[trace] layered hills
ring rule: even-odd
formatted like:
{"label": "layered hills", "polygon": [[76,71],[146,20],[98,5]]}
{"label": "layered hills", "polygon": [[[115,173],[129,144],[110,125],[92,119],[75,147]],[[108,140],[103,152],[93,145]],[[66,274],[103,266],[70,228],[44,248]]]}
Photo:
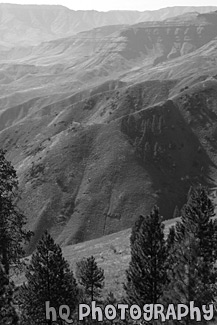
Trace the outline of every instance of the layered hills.
{"label": "layered hills", "polygon": [[103,26],[110,25],[129,24],[129,25],[145,21],[158,21],[190,12],[204,13],[216,10],[217,7],[178,7],[166,8],[154,11],[146,11],[142,12],[136,11],[118,11],[100,12],[92,10],[93,11],[74,11],[62,6],[36,5],[22,5],[0,4],[0,46],[9,47],[7,46],[35,45],[44,41],[48,41],[53,39],[70,36],[82,31],[84,31]]}
{"label": "layered hills", "polygon": [[48,228],[57,241],[64,246],[106,235],[130,227],[139,214],[148,214],[155,203],[159,206],[164,219],[172,218],[175,207],[180,208],[186,200],[186,195],[190,187],[199,183],[208,186],[215,197],[217,153],[216,149],[217,125],[217,12],[207,14],[194,13],[168,19],[163,22],[142,22],[131,26],[121,25],[100,27],[71,36],[44,42],[36,46],[22,46],[5,49],[0,54],[0,146],[7,150],[7,156],[13,163],[18,172],[22,199],[20,205],[28,217],[28,227],[35,231],[35,237],[29,249],[32,250],[44,230]]}

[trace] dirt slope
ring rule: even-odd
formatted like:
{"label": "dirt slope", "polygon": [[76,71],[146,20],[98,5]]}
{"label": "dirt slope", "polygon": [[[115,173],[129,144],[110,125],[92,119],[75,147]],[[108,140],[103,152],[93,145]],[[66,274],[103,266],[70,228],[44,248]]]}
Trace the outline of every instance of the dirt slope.
{"label": "dirt slope", "polygon": [[[215,27],[212,35],[198,42],[198,26],[203,26],[205,35],[210,28],[216,26],[216,13],[201,17],[195,16],[191,28],[187,17],[183,22],[181,27],[167,21],[164,25],[152,23],[153,28],[142,25],[118,30],[108,27],[97,29],[102,38],[91,47],[87,37],[94,31],[79,34],[74,38],[68,38],[45,43],[37,47],[21,48],[5,52],[6,56],[0,60],[1,91],[0,104],[0,146],[7,150],[7,158],[11,160],[18,172],[22,199],[20,205],[28,217],[28,225],[36,234],[29,248],[29,252],[33,250],[43,231],[48,228],[57,241],[63,245],[77,243],[106,235],[131,227],[136,217],[141,213],[148,214],[154,204],[158,204],[165,219],[172,218],[175,206],[181,207],[185,201],[190,186],[200,183],[209,186],[214,196],[216,187],[217,87],[217,44]],[[169,29],[174,36],[178,28],[184,35],[186,30],[193,34],[191,41],[194,46],[191,50],[176,57],[167,57],[164,61],[157,64],[153,61],[159,57],[158,42],[165,43],[165,47],[169,52],[175,39],[168,46],[164,31]],[[148,40],[152,41],[148,52]],[[159,32],[163,35],[160,42]]]}

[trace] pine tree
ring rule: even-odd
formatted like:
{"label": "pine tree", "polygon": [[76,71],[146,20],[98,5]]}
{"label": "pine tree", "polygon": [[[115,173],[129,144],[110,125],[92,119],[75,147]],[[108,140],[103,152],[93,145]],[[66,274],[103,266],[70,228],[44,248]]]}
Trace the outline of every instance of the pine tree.
{"label": "pine tree", "polygon": [[18,316],[15,309],[13,299],[14,287],[13,283],[11,283],[10,284],[8,275],[6,273],[2,264],[0,264],[0,325],[17,325],[18,323]]}
{"label": "pine tree", "polygon": [[[169,269],[168,274],[169,283],[165,292],[164,297],[168,303],[175,303],[177,302],[187,304],[192,300],[199,307],[203,304],[209,304],[214,302],[217,294],[217,271],[215,265],[216,261],[215,246],[217,235],[217,230],[216,223],[211,219],[214,215],[214,207],[209,197],[206,189],[200,186],[195,189],[191,188],[188,194],[188,201],[181,211],[181,221],[176,223],[175,229],[168,238],[168,247],[170,246],[168,260]],[[182,324],[193,324],[193,322],[186,318]]]}
{"label": "pine tree", "polygon": [[175,226],[171,226],[169,229],[169,231],[168,236],[166,242],[168,252],[169,250],[170,252],[170,250],[174,245],[176,238],[176,233]]}
{"label": "pine tree", "polygon": [[11,264],[17,264],[19,260],[24,254],[23,244],[27,242],[30,238],[31,232],[25,230],[24,227],[26,223],[26,218],[23,214],[19,209],[17,205],[17,201],[18,197],[17,193],[18,187],[18,181],[17,177],[16,172],[11,163],[6,160],[4,151],[0,149],[0,257],[5,270],[6,274],[9,274],[9,269]]}
{"label": "pine tree", "polygon": [[135,222],[132,228],[130,240],[131,244],[132,245],[135,241],[139,233],[141,226],[144,221],[144,216],[140,215],[138,219]]}
{"label": "pine tree", "polygon": [[209,270],[212,270],[213,266],[216,261],[216,234],[217,230],[213,221],[212,218],[214,215],[214,206],[208,195],[208,191],[204,187],[200,186],[194,189],[193,187],[189,192],[187,204],[183,208],[181,212],[181,222],[178,222],[176,226],[176,236],[179,241],[185,238],[186,234],[190,234],[194,236],[198,243],[199,247],[198,257],[204,260],[204,268],[200,270],[200,278],[203,283],[205,288],[208,285],[212,287],[215,280],[213,277],[212,271],[210,274]]}
{"label": "pine tree", "polygon": [[50,301],[50,306],[54,307],[58,312],[60,305],[68,305],[73,313],[77,304],[78,291],[76,281],[71,270],[70,270],[67,261],[63,258],[61,249],[59,245],[55,244],[53,239],[46,231],[36,248],[36,252],[32,256],[32,258],[25,275],[27,280],[26,283],[21,286],[19,296],[21,312],[23,315],[23,324],[27,325],[34,324],[41,324],[45,323],[45,302]]}
{"label": "pine tree", "polygon": [[[207,264],[203,257],[200,256],[200,249],[199,240],[190,232],[186,232],[181,241],[176,241],[170,250],[170,254],[168,260],[170,262],[170,266],[168,269],[168,283],[165,288],[162,300],[165,306],[172,303],[176,305],[179,303],[189,305],[190,301],[194,301],[194,305],[201,308],[201,305],[213,303],[217,292],[216,287],[216,269],[213,263]],[[189,324],[193,325],[199,323],[186,317],[186,318],[182,320],[181,324]],[[207,272],[207,281],[204,283],[202,274],[206,268]],[[168,322],[168,324],[176,324],[174,320],[172,322]],[[178,321],[177,324],[180,324]]]}
{"label": "pine tree", "polygon": [[104,270],[98,266],[93,256],[90,256],[92,257],[82,259],[81,261],[77,262],[77,265],[76,274],[78,281],[84,288],[84,290],[86,297],[92,301],[97,299],[100,295],[100,291],[104,286]]}
{"label": "pine tree", "polygon": [[188,195],[188,200],[186,205],[182,208],[181,215],[181,222],[177,223],[176,230],[177,238],[183,238],[185,233],[190,231],[199,241],[199,244],[201,252],[201,256],[208,260],[213,259],[214,255],[215,246],[214,239],[214,233],[215,229],[212,218],[214,215],[214,206],[210,198],[209,198],[207,189],[201,186],[194,188],[196,189],[191,188]]}
{"label": "pine tree", "polygon": [[173,219],[180,217],[180,212],[176,204],[173,214]]}
{"label": "pine tree", "polygon": [[128,270],[126,272],[127,281],[124,287],[127,297],[127,301],[131,304],[137,303],[140,307],[148,303],[157,303],[162,295],[164,286],[166,282],[166,273],[165,264],[167,252],[166,251],[166,246],[164,236],[164,226],[158,208],[155,206],[150,215],[144,218],[139,219],[143,221],[138,228],[138,233],[136,237],[134,235],[131,240],[131,259]]}

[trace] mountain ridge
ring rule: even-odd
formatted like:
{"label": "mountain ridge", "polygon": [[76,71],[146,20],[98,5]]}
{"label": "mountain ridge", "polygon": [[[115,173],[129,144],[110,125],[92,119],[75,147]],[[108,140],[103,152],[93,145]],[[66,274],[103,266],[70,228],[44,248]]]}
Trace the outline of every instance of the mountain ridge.
{"label": "mountain ridge", "polygon": [[7,150],[7,158],[12,161],[18,173],[22,200],[19,205],[28,217],[28,227],[35,232],[35,236],[28,250],[33,251],[38,240],[45,229],[49,230],[57,242],[63,246],[101,237],[132,226],[139,214],[149,214],[154,204],[158,204],[165,219],[172,218],[175,207],[180,208],[186,200],[186,194],[191,186],[200,183],[209,187],[215,192],[217,176],[217,156],[216,152],[217,126],[217,64],[217,12],[200,17],[197,13],[176,18],[178,25],[171,21],[143,23],[139,25],[102,27],[65,38],[47,41],[37,46],[13,48],[0,54],[0,146]]}
{"label": "mountain ridge", "polygon": [[114,25],[121,24],[130,25],[145,21],[149,21],[164,20],[170,17],[176,16],[191,11],[198,11],[198,13],[205,13],[213,10],[217,10],[217,7],[170,7],[152,11],[146,11],[142,12],[138,11],[110,11],[106,12],[92,11],[75,11],[63,6],[35,5],[24,5],[0,4],[0,44],[3,44],[8,47],[19,45],[36,45],[44,41],[50,40],[67,36],[74,35],[79,32],[107,25]]}

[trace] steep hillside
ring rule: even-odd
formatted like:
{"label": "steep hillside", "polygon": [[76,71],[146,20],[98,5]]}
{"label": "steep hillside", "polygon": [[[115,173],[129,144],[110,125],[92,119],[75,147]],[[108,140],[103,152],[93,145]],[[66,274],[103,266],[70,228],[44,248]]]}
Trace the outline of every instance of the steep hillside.
{"label": "steep hillside", "polygon": [[[207,86],[202,94],[192,87],[172,100],[163,102],[176,82],[148,82],[91,96],[85,100],[73,104],[73,97],[58,103],[49,105],[29,115],[1,132],[1,143],[8,151],[8,157],[14,162],[19,174],[23,200],[22,206],[29,219],[29,225],[36,233],[35,241],[40,237],[43,229],[49,228],[60,243],[65,245],[105,235],[131,226],[136,217],[141,213],[148,213],[155,203],[159,205],[165,218],[171,218],[176,205],[182,206],[186,198],[186,193],[192,184],[202,183],[215,188],[216,170],[216,100],[217,81],[207,82]],[[149,93],[150,86],[154,94]]]}
{"label": "steep hillside", "polygon": [[62,6],[34,5],[22,5],[0,4],[0,44],[4,45],[5,47],[17,45],[35,45],[42,42],[75,34],[81,31],[88,30],[102,26],[108,25],[129,24],[133,24],[144,21],[151,21],[162,20],[189,12],[194,12],[204,13],[216,10],[217,7],[181,7],[167,8],[154,11],[146,11],[142,12],[132,11],[111,11],[107,12],[89,11],[74,11]]}
{"label": "steep hillside", "polygon": [[[192,14],[189,25],[189,15],[161,23],[141,24],[129,27],[118,26],[104,27],[81,33],[75,36],[43,43],[36,47],[23,47],[6,50],[0,59],[1,96],[0,101],[0,146],[7,150],[7,156],[13,163],[18,171],[22,199],[20,205],[28,217],[28,227],[35,231],[35,237],[30,246],[29,252],[34,248],[43,231],[48,228],[57,241],[63,245],[76,243],[110,234],[117,231],[131,227],[138,214],[149,213],[154,204],[158,204],[165,219],[172,218],[175,206],[181,207],[186,199],[186,194],[192,185],[200,183],[208,185],[215,195],[217,175],[216,171],[217,157],[216,145],[217,129],[217,42],[216,13],[205,15]],[[190,43],[189,50],[173,56],[169,55],[176,43],[181,49],[186,41]],[[160,55],[164,56],[164,62],[156,62]]]}
{"label": "steep hillside", "polygon": [[155,65],[174,58],[185,55],[201,47],[209,42],[217,36],[217,15],[216,12],[212,14],[204,15],[193,14],[179,17],[175,19],[165,20],[164,22],[148,23],[142,23],[125,29],[121,34],[126,40],[126,46],[121,53],[125,58],[136,58],[142,54],[146,57],[151,57],[155,59],[153,63]]}
{"label": "steep hillside", "polygon": [[[188,72],[188,66],[181,63],[181,69],[174,59],[188,55],[206,45],[211,47],[209,42],[217,38],[217,14],[201,15],[193,14],[184,19],[178,17],[176,22],[172,21],[144,23],[130,27],[116,26],[107,26],[80,33],[75,36],[43,43],[39,46],[14,48],[0,53],[0,89],[1,93],[0,104],[4,109],[25,102],[31,98],[52,96],[52,101],[54,95],[60,98],[66,97],[72,93],[85,91],[112,79],[123,78],[123,73],[127,72],[126,80],[129,81],[130,72],[136,83],[142,73],[141,80],[164,78],[169,80],[174,72],[182,73],[183,79]],[[198,52],[197,56],[193,56],[190,69],[194,66],[194,75],[199,68],[200,74],[204,64],[211,66],[215,65],[215,58],[208,54],[207,59]],[[163,67],[161,63],[169,60],[172,68]],[[174,79],[181,77],[173,75]],[[156,66],[156,70],[151,68]]]}
{"label": "steep hillside", "polygon": [[[63,254],[69,263],[72,269],[75,270],[76,266],[76,263],[84,257],[90,257],[92,254],[96,260],[98,265],[104,269],[105,273],[105,286],[103,289],[103,296],[106,296],[111,290],[117,298],[122,298],[123,288],[123,283],[125,280],[125,270],[127,269],[130,258],[130,239],[131,229],[127,229],[122,231],[96,239],[73,245],[67,246],[63,248]],[[166,221],[165,224],[165,236],[167,236],[170,227],[174,225],[178,218]],[[19,273],[19,276],[14,276],[15,283],[18,285],[22,284],[25,279],[24,273],[21,277]]]}

